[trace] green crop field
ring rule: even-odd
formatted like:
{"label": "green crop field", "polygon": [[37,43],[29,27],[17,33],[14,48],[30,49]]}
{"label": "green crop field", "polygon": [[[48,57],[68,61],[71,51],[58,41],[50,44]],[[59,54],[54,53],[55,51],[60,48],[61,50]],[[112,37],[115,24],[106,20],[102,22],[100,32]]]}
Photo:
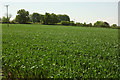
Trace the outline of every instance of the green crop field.
{"label": "green crop field", "polygon": [[2,26],[2,68],[4,75],[4,77],[9,78],[7,77],[14,78],[118,78],[119,74],[118,55],[118,29],[103,28],[87,27],[62,26],[54,25],[49,25],[29,24],[11,24],[10,27],[6,27],[8,26],[4,24]]}

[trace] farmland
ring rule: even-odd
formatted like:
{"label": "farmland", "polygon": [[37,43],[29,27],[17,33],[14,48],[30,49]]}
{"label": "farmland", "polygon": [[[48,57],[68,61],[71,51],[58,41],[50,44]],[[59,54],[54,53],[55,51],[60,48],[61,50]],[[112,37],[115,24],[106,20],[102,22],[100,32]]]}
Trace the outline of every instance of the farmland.
{"label": "farmland", "polygon": [[2,27],[2,68],[4,75],[4,77],[9,78],[7,77],[14,78],[45,78],[73,78],[77,77],[82,78],[116,78],[119,76],[118,69],[119,69],[118,64],[118,29],[103,28],[83,27],[66,26],[50,25],[29,24],[11,24],[8,28],[6,24],[3,24]]}

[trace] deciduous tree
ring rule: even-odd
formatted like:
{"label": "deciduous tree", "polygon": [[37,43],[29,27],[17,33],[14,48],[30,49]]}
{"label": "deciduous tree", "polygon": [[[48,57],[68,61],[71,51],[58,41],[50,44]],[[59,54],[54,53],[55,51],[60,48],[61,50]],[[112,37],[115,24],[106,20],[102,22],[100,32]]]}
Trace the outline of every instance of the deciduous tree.
{"label": "deciduous tree", "polygon": [[65,15],[56,15],[58,16],[59,22],[64,21],[70,21],[70,17],[68,15],[64,14]]}
{"label": "deciduous tree", "polygon": [[34,24],[36,22],[40,22],[40,14],[38,13],[34,13],[30,16],[31,18],[31,20]]}
{"label": "deciduous tree", "polygon": [[20,9],[22,10],[17,11],[16,19],[15,20],[19,23],[23,24],[28,22],[30,18],[29,17],[29,12],[24,10],[25,9]]}

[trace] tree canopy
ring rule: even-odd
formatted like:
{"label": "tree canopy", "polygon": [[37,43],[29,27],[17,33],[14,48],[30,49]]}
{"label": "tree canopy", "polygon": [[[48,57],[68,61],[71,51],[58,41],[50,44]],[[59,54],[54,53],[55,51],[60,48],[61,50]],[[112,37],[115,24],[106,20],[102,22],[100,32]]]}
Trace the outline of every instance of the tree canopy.
{"label": "tree canopy", "polygon": [[20,23],[24,23],[23,24],[28,22],[30,18],[29,17],[29,12],[24,10],[25,9],[22,9],[18,11],[17,14],[19,15],[16,15],[16,20],[15,18],[16,22]]}
{"label": "tree canopy", "polygon": [[64,21],[70,21],[70,17],[67,15],[65,14],[63,15],[59,14],[61,15],[57,15],[59,20],[59,22]]}
{"label": "tree canopy", "polygon": [[8,19],[4,16],[3,16],[1,20],[3,24],[4,23],[5,23],[9,22],[10,18],[9,16]]}
{"label": "tree canopy", "polygon": [[43,24],[53,24],[58,23],[58,19],[57,15],[53,13],[51,14],[46,12],[43,19]]}
{"label": "tree canopy", "polygon": [[31,18],[31,20],[34,24],[36,22],[40,22],[40,14],[38,13],[34,13],[30,16]]}
{"label": "tree canopy", "polygon": [[50,24],[50,19],[51,21],[50,17],[51,19],[50,15],[51,14],[46,12],[44,16],[43,24]]}

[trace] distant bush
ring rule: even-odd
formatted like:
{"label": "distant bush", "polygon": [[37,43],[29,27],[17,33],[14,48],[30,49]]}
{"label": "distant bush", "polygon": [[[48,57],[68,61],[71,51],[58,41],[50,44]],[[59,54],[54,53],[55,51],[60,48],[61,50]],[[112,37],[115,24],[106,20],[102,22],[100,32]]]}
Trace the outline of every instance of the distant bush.
{"label": "distant bush", "polygon": [[80,23],[78,22],[77,21],[76,26],[80,26]]}
{"label": "distant bush", "polygon": [[62,25],[60,21],[59,23],[55,24],[58,25]]}
{"label": "distant bush", "polygon": [[16,24],[16,22],[17,21],[14,20],[10,21],[10,24]]}
{"label": "distant bush", "polygon": [[112,24],[111,27],[117,27],[117,25],[116,24]]}
{"label": "distant bush", "polygon": [[92,23],[86,24],[86,22],[82,23],[80,23],[81,26],[86,27],[92,27]]}
{"label": "distant bush", "polygon": [[5,17],[3,17],[1,21],[3,22],[1,23],[8,23],[10,19],[9,17],[8,19]]}
{"label": "distant bush", "polygon": [[98,22],[94,23],[94,26],[97,27],[110,27],[109,23],[101,21],[96,21]]}
{"label": "distant bush", "polygon": [[90,23],[86,25],[89,27],[92,27],[92,23]]}
{"label": "distant bush", "polygon": [[75,26],[75,25],[74,21],[71,21],[69,22],[70,26]]}
{"label": "distant bush", "polygon": [[61,24],[64,25],[70,25],[70,22],[68,21],[61,21]]}
{"label": "distant bush", "polygon": [[84,22],[83,26],[87,26],[86,22]]}
{"label": "distant bush", "polygon": [[77,26],[83,26],[83,23],[81,23],[77,22],[76,25]]}

